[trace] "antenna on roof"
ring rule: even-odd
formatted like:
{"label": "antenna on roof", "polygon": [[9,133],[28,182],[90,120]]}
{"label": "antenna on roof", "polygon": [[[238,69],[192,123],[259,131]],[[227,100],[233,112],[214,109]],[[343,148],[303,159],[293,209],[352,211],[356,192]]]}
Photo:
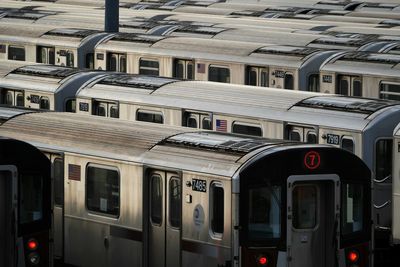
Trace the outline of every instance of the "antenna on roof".
{"label": "antenna on roof", "polygon": [[119,30],[119,0],[105,0],[105,32],[118,32]]}

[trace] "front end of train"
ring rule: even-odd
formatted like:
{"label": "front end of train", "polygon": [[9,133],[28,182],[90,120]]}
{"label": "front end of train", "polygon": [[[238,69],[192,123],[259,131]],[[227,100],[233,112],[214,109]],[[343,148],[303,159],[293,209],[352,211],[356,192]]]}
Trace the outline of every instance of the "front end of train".
{"label": "front end of train", "polygon": [[234,229],[234,235],[238,236],[238,243],[236,249],[236,256],[235,266],[258,267],[364,267],[371,266],[371,173],[364,163],[352,153],[331,147],[302,145],[304,146],[276,147],[260,153],[244,165],[238,176],[240,197],[236,197],[240,215],[236,215],[237,220]]}

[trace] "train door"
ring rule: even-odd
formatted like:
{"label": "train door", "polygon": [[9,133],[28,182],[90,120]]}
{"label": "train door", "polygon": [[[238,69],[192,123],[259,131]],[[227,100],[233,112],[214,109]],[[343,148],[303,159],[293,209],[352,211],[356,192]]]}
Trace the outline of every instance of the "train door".
{"label": "train door", "polygon": [[113,53],[109,53],[107,56],[107,70],[112,71],[123,72],[127,72],[127,67],[126,54]]}
{"label": "train door", "polygon": [[50,157],[52,164],[53,186],[54,205],[53,210],[53,228],[54,250],[54,255],[55,259],[59,260],[63,260],[64,234],[64,179],[64,162],[63,158],[57,155],[51,155]]}
{"label": "train door", "polygon": [[181,178],[175,173],[160,171],[151,171],[148,176],[149,200],[148,211],[149,216],[148,221],[149,228],[148,232],[149,236],[148,247],[148,266],[157,267],[181,267],[181,194],[182,190],[181,185]]}
{"label": "train door", "polygon": [[288,140],[304,142],[312,144],[314,144],[318,143],[317,133],[317,129],[316,129],[312,127],[306,127],[298,125],[287,125],[286,128],[286,139]]}
{"label": "train door", "polygon": [[362,96],[362,85],[361,78],[360,76],[340,75],[338,77],[338,81],[336,93],[339,94],[349,96]]}
{"label": "train door", "polygon": [[309,176],[289,176],[287,186],[287,198],[288,208],[287,225],[288,267],[332,267],[337,266],[337,262],[336,258],[338,231],[337,227],[339,218],[340,190],[339,177],[336,175],[313,175]]}
{"label": "train door", "polygon": [[16,261],[15,248],[17,225],[15,216],[16,212],[14,209],[17,205],[17,172],[15,166],[0,166],[0,266],[11,267],[16,265]]}

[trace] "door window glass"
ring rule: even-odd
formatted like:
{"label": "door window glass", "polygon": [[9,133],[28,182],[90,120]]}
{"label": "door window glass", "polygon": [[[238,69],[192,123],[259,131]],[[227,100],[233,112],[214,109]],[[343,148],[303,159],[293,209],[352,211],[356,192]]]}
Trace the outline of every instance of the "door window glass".
{"label": "door window glass", "polygon": [[54,200],[55,204],[61,206],[63,205],[64,197],[64,167],[63,160],[59,158],[55,159],[53,164],[54,184]]}
{"label": "door window glass", "polygon": [[294,80],[293,75],[289,73],[285,73],[284,84],[284,89],[294,89]]}
{"label": "door window glass", "polygon": [[281,188],[278,186],[265,187],[267,186],[257,186],[249,189],[248,202],[249,203],[248,210],[248,234],[250,240],[259,240],[275,238],[280,238],[281,234],[281,211],[280,207],[281,199]]}
{"label": "door window glass", "polygon": [[117,56],[113,54],[111,54],[109,58],[108,70],[111,71],[117,71]]}
{"label": "door window glass", "polygon": [[308,132],[307,135],[307,143],[312,144],[316,144],[318,140],[317,139],[317,135],[313,132]]}
{"label": "door window glass", "polygon": [[22,174],[19,180],[19,216],[20,224],[30,223],[31,222],[41,220],[43,217],[43,177],[38,175]]}
{"label": "door window glass", "polygon": [[180,78],[183,79],[184,77],[184,62],[180,60],[178,60],[176,61],[174,77],[176,78]]}
{"label": "door window glass", "polygon": [[353,96],[357,96],[361,97],[362,95],[362,90],[361,81],[359,80],[353,80]]}
{"label": "door window glass", "polygon": [[50,102],[48,97],[41,97],[40,100],[40,107],[39,107],[40,109],[49,110],[50,108]]}
{"label": "door window glass", "polygon": [[202,129],[211,130],[212,130],[212,122],[210,118],[208,117],[204,117],[202,120]]}
{"label": "door window glass", "polygon": [[376,175],[376,179],[379,180],[385,179],[387,177],[391,175],[392,171],[392,149],[393,143],[392,139],[380,139],[376,144],[375,169]]}
{"label": "door window glass", "polygon": [[315,227],[317,223],[317,188],[314,186],[305,185],[303,186],[296,186],[293,190],[293,227],[299,229],[311,229]]}
{"label": "door window glass", "polygon": [[197,121],[195,117],[191,116],[187,118],[187,127],[194,128],[198,128],[197,123]]}
{"label": "door window glass", "polygon": [[341,79],[339,85],[339,89],[338,94],[344,95],[348,95],[348,81],[344,79]]}
{"label": "door window glass", "polygon": [[110,117],[113,118],[119,118],[119,109],[117,105],[111,105],[110,110]]}
{"label": "door window glass", "polygon": [[169,212],[170,224],[172,227],[179,228],[181,223],[181,183],[179,179],[177,178],[171,178],[169,182]]}
{"label": "door window glass", "polygon": [[191,60],[189,63],[188,61],[187,68],[187,79],[192,80],[194,79],[194,70],[193,72],[194,66],[194,64]]}
{"label": "door window glass", "polygon": [[289,133],[289,140],[296,141],[302,141],[301,138],[301,136],[299,132],[297,131],[291,130]]}
{"label": "door window glass", "polygon": [[153,175],[151,178],[150,190],[151,198],[150,202],[151,208],[151,220],[153,224],[161,225],[162,221],[162,214],[163,202],[162,204],[163,196],[163,189],[161,177],[157,175]]}
{"label": "door window glass", "polygon": [[267,70],[262,70],[261,73],[261,79],[260,86],[265,87],[267,87],[269,82],[268,79],[268,74]]}
{"label": "door window glass", "polygon": [[22,92],[16,92],[16,106],[20,107],[24,107],[24,96]]}
{"label": "door window glass", "polygon": [[68,99],[66,102],[66,112],[70,112],[75,113],[76,111],[76,100],[74,99]]}
{"label": "door window glass", "polygon": [[354,153],[354,143],[353,139],[344,137],[343,136],[341,144],[341,148],[348,151],[352,153]]}
{"label": "door window glass", "polygon": [[126,56],[124,55],[120,55],[119,67],[119,71],[121,72],[125,72],[126,74],[127,70],[127,65]]}
{"label": "door window glass", "polygon": [[6,91],[5,100],[4,104],[9,105],[13,105],[14,103],[13,99],[14,101],[13,92],[11,91]]}
{"label": "door window glass", "polygon": [[319,74],[313,74],[309,76],[309,91],[314,92],[319,92]]}
{"label": "door window glass", "polygon": [[250,68],[249,67],[248,76],[248,83],[246,84],[256,86],[257,84],[257,73],[256,69]]}
{"label": "door window glass", "polygon": [[341,212],[342,212],[341,216],[342,220],[341,225],[342,223],[341,230],[343,235],[349,234],[354,232],[361,231],[363,227],[363,187],[361,184],[357,184],[343,183],[342,186],[342,199],[341,204],[342,208]]}
{"label": "door window glass", "polygon": [[211,228],[213,233],[218,234],[222,234],[224,231],[224,190],[221,184],[215,183],[214,182],[211,186],[211,194],[210,209],[212,213],[210,217],[211,219]]}

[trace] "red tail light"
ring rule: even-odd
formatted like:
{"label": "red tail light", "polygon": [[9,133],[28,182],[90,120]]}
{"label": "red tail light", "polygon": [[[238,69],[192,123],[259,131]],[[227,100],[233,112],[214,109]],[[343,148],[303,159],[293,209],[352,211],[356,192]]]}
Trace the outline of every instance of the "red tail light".
{"label": "red tail light", "polygon": [[259,267],[266,267],[268,263],[268,258],[266,256],[262,255],[257,258],[257,262]]}
{"label": "red tail light", "polygon": [[359,253],[356,251],[354,250],[352,250],[348,252],[347,256],[348,260],[352,263],[356,263],[359,259]]}
{"label": "red tail light", "polygon": [[28,249],[32,250],[36,250],[37,249],[39,245],[37,241],[34,239],[30,239],[27,243],[27,245]]}

